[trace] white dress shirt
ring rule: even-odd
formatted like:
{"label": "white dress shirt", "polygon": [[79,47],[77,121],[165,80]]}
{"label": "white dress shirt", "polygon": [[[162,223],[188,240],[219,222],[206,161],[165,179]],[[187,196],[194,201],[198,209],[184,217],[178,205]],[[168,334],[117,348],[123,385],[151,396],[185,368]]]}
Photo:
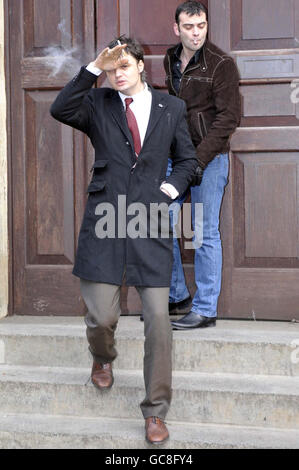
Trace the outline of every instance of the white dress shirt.
{"label": "white dress shirt", "polygon": [[[152,95],[149,89],[147,84],[145,82],[144,90],[132,96],[125,95],[120,92],[118,92],[123,104],[125,110],[126,110],[125,98],[132,98],[133,102],[131,103],[130,108],[134,114],[136,119],[140,135],[141,145],[142,146],[144,141],[150,117],[152,102]],[[177,198],[179,194],[175,187],[169,183],[163,182],[159,188],[164,192],[169,193],[171,199]],[[85,68],[90,72],[98,76],[103,72],[96,67],[95,68],[93,61]]]}
{"label": "white dress shirt", "polygon": [[125,99],[130,98],[134,99],[130,106],[130,110],[134,113],[137,123],[142,147],[148,126],[151,111],[152,101],[152,95],[149,89],[147,84],[145,83],[144,90],[132,96],[125,95],[119,91],[119,95],[122,101],[125,111],[126,109]]}

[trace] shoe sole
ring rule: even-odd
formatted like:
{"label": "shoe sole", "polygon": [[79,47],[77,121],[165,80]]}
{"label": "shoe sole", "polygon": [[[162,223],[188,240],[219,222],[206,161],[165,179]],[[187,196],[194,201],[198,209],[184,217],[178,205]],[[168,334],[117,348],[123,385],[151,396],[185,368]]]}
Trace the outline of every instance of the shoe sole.
{"label": "shoe sole", "polygon": [[209,324],[202,326],[189,327],[177,326],[172,324],[172,329],[175,330],[186,330],[202,328],[215,327],[216,327],[216,323],[211,323],[213,324]]}
{"label": "shoe sole", "polygon": [[162,441],[151,441],[146,437],[145,439],[148,444],[155,445],[155,446],[160,445],[165,443],[169,440],[169,436]]}

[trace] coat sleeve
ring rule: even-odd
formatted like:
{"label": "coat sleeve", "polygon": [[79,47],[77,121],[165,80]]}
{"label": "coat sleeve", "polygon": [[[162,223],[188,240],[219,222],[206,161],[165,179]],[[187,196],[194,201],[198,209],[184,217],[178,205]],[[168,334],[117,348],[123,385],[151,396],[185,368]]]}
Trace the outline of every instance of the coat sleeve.
{"label": "coat sleeve", "polygon": [[181,100],[177,100],[179,107],[179,112],[177,112],[177,121],[171,148],[171,154],[173,162],[173,170],[170,176],[168,177],[166,182],[171,184],[176,188],[180,195],[184,193],[192,181],[198,164],[196,153],[196,150],[192,142],[187,122],[187,112],[185,103]]}
{"label": "coat sleeve", "polygon": [[63,123],[75,128],[88,134],[90,128],[91,128],[94,111],[93,99],[92,96],[91,89],[98,77],[88,71],[83,66],[78,74],[63,88],[50,108],[50,113],[54,118]]}

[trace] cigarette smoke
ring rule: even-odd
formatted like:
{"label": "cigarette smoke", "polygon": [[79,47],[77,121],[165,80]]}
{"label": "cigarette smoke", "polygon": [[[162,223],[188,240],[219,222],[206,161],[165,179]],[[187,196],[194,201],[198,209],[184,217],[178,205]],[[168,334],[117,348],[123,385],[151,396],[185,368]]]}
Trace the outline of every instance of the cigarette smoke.
{"label": "cigarette smoke", "polygon": [[[60,73],[66,71],[70,74],[75,74],[81,66],[81,60],[82,50],[78,47],[70,47],[68,48],[64,46],[51,46],[45,49],[45,64],[51,71],[49,74],[50,77],[56,77]],[[65,23],[65,19],[58,25],[58,29],[62,34],[63,38],[71,45],[71,35],[66,30]]]}
{"label": "cigarette smoke", "polygon": [[74,74],[80,67],[81,61],[73,55],[78,53],[78,48],[63,49],[56,47],[50,47],[46,49],[46,62],[45,60],[46,65],[51,71],[49,75],[51,77],[56,77],[60,73],[67,70],[69,73]]}

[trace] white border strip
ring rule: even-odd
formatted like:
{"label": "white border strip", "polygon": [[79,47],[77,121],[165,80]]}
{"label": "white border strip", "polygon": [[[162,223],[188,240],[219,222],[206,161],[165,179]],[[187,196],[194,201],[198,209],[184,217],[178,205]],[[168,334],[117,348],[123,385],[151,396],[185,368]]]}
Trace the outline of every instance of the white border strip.
{"label": "white border strip", "polygon": [[3,0],[0,0],[0,319],[8,314],[8,218],[7,195],[7,140],[6,117],[6,96],[5,81],[4,58],[4,7]]}

